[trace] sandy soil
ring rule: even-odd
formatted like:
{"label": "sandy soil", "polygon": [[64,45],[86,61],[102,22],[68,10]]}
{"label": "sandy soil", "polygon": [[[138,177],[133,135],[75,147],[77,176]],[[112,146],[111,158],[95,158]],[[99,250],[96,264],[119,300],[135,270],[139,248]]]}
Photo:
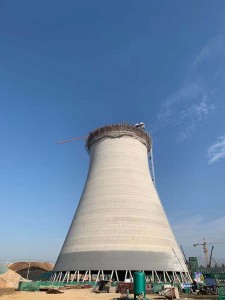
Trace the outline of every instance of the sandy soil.
{"label": "sandy soil", "polygon": [[70,299],[77,300],[81,299],[86,300],[110,300],[117,297],[119,298],[120,294],[109,293],[101,294],[96,294],[91,291],[91,289],[73,289],[69,290],[63,290],[64,294],[46,294],[46,292],[16,292],[8,294],[1,294],[0,292],[0,300],[54,300],[59,300],[57,299],[64,300],[72,300]]}
{"label": "sandy soil", "polygon": [[8,271],[2,274],[0,274],[0,288],[17,288],[20,280],[21,280],[21,276],[15,272],[9,269]]}
{"label": "sandy soil", "polygon": [[[56,300],[93,300],[111,300],[115,298],[120,298],[120,294],[116,293],[110,293],[96,294],[92,292],[92,289],[79,289],[63,290],[64,294],[46,294],[46,292],[15,292],[11,289],[5,290],[7,289],[0,289],[0,300]],[[208,299],[214,300],[218,299],[218,296],[208,296],[200,295],[195,297],[195,299],[191,295],[182,294],[180,299],[184,300],[196,300],[196,298],[199,300],[210,300]],[[145,295],[150,299],[162,299],[162,296],[154,294],[149,295]]]}

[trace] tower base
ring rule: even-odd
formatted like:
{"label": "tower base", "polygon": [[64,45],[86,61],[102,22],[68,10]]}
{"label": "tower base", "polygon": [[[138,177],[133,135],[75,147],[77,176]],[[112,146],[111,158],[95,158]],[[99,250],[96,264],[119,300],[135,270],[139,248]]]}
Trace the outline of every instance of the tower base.
{"label": "tower base", "polygon": [[[80,270],[81,271],[62,271],[54,272],[50,279],[53,283],[56,282],[63,282],[67,283],[71,282],[75,282],[83,284],[85,283],[94,282],[96,283],[101,280],[110,280],[116,282],[133,282],[133,273],[137,270],[126,270],[122,271],[112,270],[93,270],[95,271],[88,270],[84,271]],[[193,283],[189,272],[160,271],[155,270],[151,271],[140,270],[146,274],[146,283],[175,283],[179,284],[184,283]]]}

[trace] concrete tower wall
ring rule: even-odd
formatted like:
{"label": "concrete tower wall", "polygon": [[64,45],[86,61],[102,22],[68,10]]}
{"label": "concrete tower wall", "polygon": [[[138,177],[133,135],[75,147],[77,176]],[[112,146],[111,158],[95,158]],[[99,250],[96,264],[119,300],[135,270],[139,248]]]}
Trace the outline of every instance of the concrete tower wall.
{"label": "concrete tower wall", "polygon": [[150,142],[149,138],[135,133],[137,129],[132,127],[125,133],[121,130],[112,130],[98,135],[93,139],[87,141],[87,147],[90,151],[90,166],[85,186],[76,212],[70,228],[55,267],[54,271],[85,270],[147,270],[187,272],[180,250],[176,242],[167,218],[151,178],[148,162],[148,149]]}

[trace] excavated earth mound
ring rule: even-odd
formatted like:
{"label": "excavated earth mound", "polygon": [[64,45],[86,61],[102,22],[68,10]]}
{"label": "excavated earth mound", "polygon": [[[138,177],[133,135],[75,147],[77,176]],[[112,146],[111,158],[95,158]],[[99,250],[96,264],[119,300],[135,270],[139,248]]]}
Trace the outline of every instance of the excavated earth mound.
{"label": "excavated earth mound", "polygon": [[7,267],[16,272],[21,270],[26,269],[29,267],[37,268],[42,269],[46,271],[51,271],[53,269],[53,265],[47,262],[17,262],[7,266]]}
{"label": "excavated earth mound", "polygon": [[0,288],[18,288],[19,281],[24,280],[20,275],[13,271],[9,269],[9,270],[2,274],[0,274]]}
{"label": "excavated earth mound", "polygon": [[52,271],[53,267],[53,265],[47,262],[17,262],[10,265],[8,265],[8,268],[14,271],[21,276],[28,279],[33,280],[40,280],[42,275],[46,272]]}

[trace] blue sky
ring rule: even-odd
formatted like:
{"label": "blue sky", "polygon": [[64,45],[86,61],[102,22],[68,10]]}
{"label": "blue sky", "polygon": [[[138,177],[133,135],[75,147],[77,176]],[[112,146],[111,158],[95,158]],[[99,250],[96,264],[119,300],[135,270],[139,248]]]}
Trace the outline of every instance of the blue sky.
{"label": "blue sky", "polygon": [[[152,135],[154,143],[154,157],[157,188],[179,243],[182,244],[187,255],[203,255],[202,249],[193,247],[193,243],[201,241],[204,236],[207,241],[225,241],[225,52],[224,1],[177,1],[132,1],[102,1],[62,1],[54,0],[14,1],[0,0],[0,199],[1,207],[0,230],[0,260],[37,259],[55,261],[60,250],[84,186],[89,160],[82,140],[68,144],[56,145],[58,140],[87,135],[89,131],[102,125],[126,121],[132,124],[143,121]],[[224,257],[225,244],[215,244],[214,257]]]}

